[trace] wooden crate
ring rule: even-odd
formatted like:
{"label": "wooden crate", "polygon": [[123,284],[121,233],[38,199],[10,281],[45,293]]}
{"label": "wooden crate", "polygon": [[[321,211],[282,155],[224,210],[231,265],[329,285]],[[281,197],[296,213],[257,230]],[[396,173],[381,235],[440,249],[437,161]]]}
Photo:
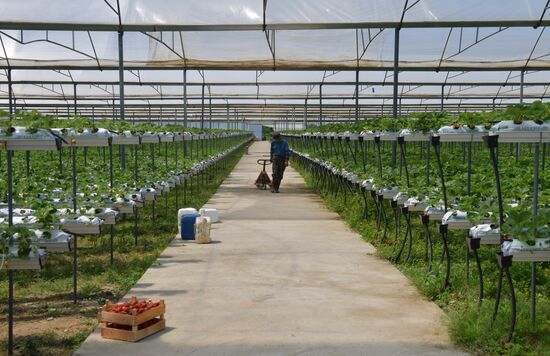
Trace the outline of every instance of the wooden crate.
{"label": "wooden crate", "polygon": [[133,326],[123,325],[111,323],[105,323],[101,328],[101,334],[103,338],[132,342],[136,342],[155,333],[164,329],[165,327],[165,319],[161,318],[155,318],[141,325]]}
{"label": "wooden crate", "polygon": [[[101,308],[98,314],[99,323],[102,323],[101,331],[102,337],[106,338],[132,342],[136,342],[165,328],[165,318],[164,320],[165,307],[164,300],[160,300],[160,305],[138,315],[134,309],[133,314],[122,314],[111,311],[116,308],[118,304],[114,304],[107,300],[105,305]],[[135,296],[130,299],[136,301]]]}

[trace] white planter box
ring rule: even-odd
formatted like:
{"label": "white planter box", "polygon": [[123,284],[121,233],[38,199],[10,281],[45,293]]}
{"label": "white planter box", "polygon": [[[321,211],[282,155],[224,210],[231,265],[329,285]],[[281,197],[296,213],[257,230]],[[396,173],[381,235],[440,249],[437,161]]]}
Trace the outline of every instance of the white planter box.
{"label": "white planter box", "polygon": [[134,204],[126,203],[128,204],[117,204],[113,207],[120,213],[133,213],[134,211]]}
{"label": "white planter box", "polygon": [[470,229],[473,225],[471,221],[467,217],[467,213],[463,211],[451,210],[446,213],[443,217],[441,221],[441,225],[448,225],[448,228],[452,230],[457,230]]}
{"label": "white planter box", "polygon": [[145,191],[141,193],[142,197],[144,201],[151,201],[155,200],[156,196],[156,191],[145,192]]}
{"label": "white planter box", "polygon": [[451,230],[467,230],[473,226],[472,222],[468,220],[464,221],[454,220],[451,220],[447,221],[448,228]]}
{"label": "white planter box", "polygon": [[511,121],[501,121],[492,128],[491,132],[499,135],[499,142],[520,143],[527,143],[542,142],[544,134],[545,139],[550,135],[550,128],[547,124],[539,125],[531,121],[525,121],[520,124],[515,124]]}
{"label": "white planter box", "polygon": [[409,199],[405,202],[404,206],[408,208],[410,212],[424,212],[427,206],[426,202],[424,201],[419,201],[418,199],[412,198],[410,199]]}
{"label": "white planter box", "polygon": [[84,135],[80,136],[79,134],[74,136],[63,136],[64,140],[69,144],[62,143],[64,147],[109,147],[109,141],[107,137],[97,137]]}
{"label": "white planter box", "polygon": [[29,139],[21,138],[21,139],[10,137],[0,137],[0,149],[4,149],[12,151],[50,151],[57,150],[57,145],[55,139]]}
{"label": "white planter box", "polygon": [[486,130],[481,126],[476,126],[475,130],[467,127],[460,127],[456,129],[451,126],[444,126],[438,130],[438,134],[441,142],[481,142],[483,141],[482,137],[487,134]]}
{"label": "white planter box", "polygon": [[395,187],[390,189],[386,188],[382,188],[379,192],[381,194],[382,194],[383,199],[385,199],[392,200],[399,192],[399,190]]}
{"label": "white planter box", "polygon": [[75,235],[97,235],[101,234],[101,224],[89,224],[81,223],[76,221],[74,222],[70,222],[62,224],[61,227],[62,230]]}
{"label": "white planter box", "polygon": [[399,133],[397,132],[381,132],[380,135],[380,140],[383,141],[396,141],[396,140],[399,135]]}
{"label": "white planter box", "polygon": [[46,260],[46,256],[44,254],[43,256],[27,258],[12,258],[7,261],[7,270],[39,270],[45,267]]}
{"label": "white planter box", "polygon": [[160,142],[167,143],[174,142],[174,136],[172,135],[159,135],[160,138]]}
{"label": "white planter box", "polygon": [[98,214],[100,215],[96,215],[99,217],[103,220],[103,224],[106,225],[115,225],[117,222],[117,216],[112,214],[104,215]]}
{"label": "white planter box", "polygon": [[533,250],[531,251],[521,251],[513,252],[513,261],[518,262],[550,262],[550,250]]}
{"label": "white planter box", "polygon": [[[31,251],[29,258],[9,257],[5,262],[8,270],[37,270],[45,268],[46,258],[46,251],[42,249],[38,249],[35,253]],[[9,248],[17,252],[17,247]]]}
{"label": "white planter box", "polygon": [[141,143],[159,143],[160,141],[160,139],[158,135],[148,135],[146,136],[141,136]]}
{"label": "white planter box", "polygon": [[405,142],[429,142],[431,137],[429,133],[425,133],[412,131],[408,130],[401,130],[399,134],[400,137],[404,137]]}
{"label": "white planter box", "polygon": [[132,136],[128,137],[128,136],[121,135],[119,136],[114,136],[112,139],[112,144],[115,145],[135,145],[140,143],[140,138],[137,136]]}
{"label": "white planter box", "polygon": [[32,243],[36,246],[47,251],[47,253],[60,253],[72,251],[74,247],[74,239],[71,235],[70,238],[65,239],[64,241],[61,239],[39,239]]}
{"label": "white planter box", "polygon": [[[13,224],[19,226],[30,228],[36,228],[40,227],[40,224],[37,218],[33,216],[13,216]],[[8,221],[8,217],[4,217],[0,217],[0,224],[9,222]]]}

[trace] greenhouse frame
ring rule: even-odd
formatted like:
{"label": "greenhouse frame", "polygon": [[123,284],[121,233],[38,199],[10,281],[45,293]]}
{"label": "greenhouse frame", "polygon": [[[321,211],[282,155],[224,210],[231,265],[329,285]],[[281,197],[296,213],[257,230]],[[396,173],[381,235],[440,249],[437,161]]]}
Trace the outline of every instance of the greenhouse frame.
{"label": "greenhouse frame", "polygon": [[[459,333],[454,323],[453,343],[482,354],[518,353],[544,350],[549,339],[540,335],[547,311],[537,314],[537,297],[546,305],[549,297],[536,289],[548,290],[548,262],[550,262],[547,156],[550,154],[550,0],[0,0],[0,171],[5,172],[5,202],[0,202],[1,235],[10,245],[3,246],[1,271],[5,258],[8,262],[8,354],[14,354],[15,270],[44,270],[46,252],[71,253],[71,301],[78,305],[78,242],[81,236],[109,234],[108,258],[112,269],[116,264],[115,225],[121,222],[126,227],[122,235],[134,238],[133,247],[139,248],[138,210],[149,212],[153,227],[143,235],[154,234],[156,221],[171,218],[169,212],[174,206],[177,212],[179,238],[183,239],[183,218],[179,213],[189,202],[203,208],[240,161],[296,170],[304,187],[320,195],[324,202],[443,309],[459,299],[469,307],[454,309],[454,321],[478,315],[464,299],[473,295],[480,315],[490,315],[491,341],[476,349],[476,339]],[[103,329],[113,323],[108,313],[127,313],[128,305],[103,302],[98,318]],[[13,225],[32,230],[33,250],[22,257],[16,240],[32,239]],[[44,181],[64,187],[51,187],[33,181],[34,168],[52,170]],[[55,208],[44,219],[30,202],[45,210],[36,200],[55,202]],[[277,130],[270,153],[252,150]],[[259,192],[269,186],[272,193],[279,193],[278,184],[260,182],[261,175],[254,183]],[[529,233],[529,243],[512,250],[513,234],[523,237]],[[513,197],[506,197],[506,175],[516,178]],[[511,273],[512,261],[527,263],[522,275]],[[522,325],[518,336],[516,323],[529,309],[529,326]],[[164,300],[140,304],[145,308],[164,308]],[[158,329],[164,328],[164,310],[155,315]],[[459,243],[467,250],[458,263],[455,254]],[[280,156],[274,147],[283,139],[288,145]],[[82,346],[84,350],[99,339],[97,331]],[[453,283],[464,280],[458,296],[452,295]],[[157,245],[153,262],[171,241]],[[27,196],[16,189],[39,189],[40,193]],[[129,329],[137,334],[137,309]],[[476,271],[470,273],[470,252],[475,256]],[[496,294],[494,308],[481,303]],[[42,234],[55,236],[56,243],[43,241]],[[425,268],[425,280],[415,279],[420,268]],[[156,201],[163,197],[165,217]],[[465,270],[458,272],[455,265],[465,261]],[[495,320],[507,320],[496,332]],[[459,242],[451,240],[463,232],[467,235]],[[533,332],[533,346],[525,335]],[[470,275],[477,285],[469,289]],[[407,265],[412,258],[423,261]],[[384,245],[392,237],[391,249]]]}

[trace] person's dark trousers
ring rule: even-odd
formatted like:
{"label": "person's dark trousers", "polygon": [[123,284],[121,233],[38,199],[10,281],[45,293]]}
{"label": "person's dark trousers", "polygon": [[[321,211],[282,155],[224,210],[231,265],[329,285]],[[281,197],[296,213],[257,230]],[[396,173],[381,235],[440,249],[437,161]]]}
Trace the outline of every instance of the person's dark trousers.
{"label": "person's dark trousers", "polygon": [[281,181],[286,167],[285,166],[285,159],[282,157],[274,156],[276,157],[273,157],[272,167],[273,171],[273,187],[272,185],[273,190],[278,191],[280,186]]}

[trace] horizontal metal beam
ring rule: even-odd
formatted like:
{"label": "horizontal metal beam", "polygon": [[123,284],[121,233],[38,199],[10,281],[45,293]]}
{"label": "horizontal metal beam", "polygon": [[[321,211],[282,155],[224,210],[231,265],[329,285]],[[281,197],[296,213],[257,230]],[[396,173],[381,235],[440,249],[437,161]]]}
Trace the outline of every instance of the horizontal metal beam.
{"label": "horizontal metal beam", "polygon": [[[328,62],[300,62],[296,64],[285,62],[274,62],[258,61],[255,65],[252,61],[236,62],[226,62],[220,61],[213,65],[208,62],[198,65],[187,64],[183,61],[177,62],[171,61],[167,64],[161,62],[156,65],[139,65],[128,63],[124,66],[125,70],[139,70],[143,71],[154,70],[180,70],[185,69],[190,70],[231,71],[253,71],[262,70],[271,71],[275,70],[282,71],[358,71],[393,71],[393,66],[388,64],[373,66],[369,64],[362,64],[356,65],[356,61],[352,60],[349,65],[336,64]],[[526,66],[522,64],[514,65],[495,62],[484,64],[479,62],[469,67],[458,61],[456,66],[414,65],[399,66],[398,71],[403,72],[450,72],[459,71],[482,72],[507,71],[550,71],[550,65],[532,65],[531,63]],[[43,70],[98,70],[97,64],[84,65],[69,65],[61,63],[47,65],[37,60],[38,63],[21,65],[12,63],[11,67],[7,65],[0,65],[0,69]],[[118,65],[107,63],[101,63],[101,70],[118,70]]]}
{"label": "horizontal metal beam", "polygon": [[[300,101],[306,98],[313,99],[318,98],[318,96],[312,95],[307,96],[298,94],[294,95],[237,95],[224,95],[211,95],[212,100],[225,101],[225,100],[236,101],[252,101],[256,102],[288,100],[295,100]],[[493,95],[487,94],[475,94],[467,95],[465,94],[445,96],[445,100],[468,100],[483,99],[487,100],[498,99],[519,99],[521,95],[508,93],[506,94]],[[164,95],[161,97],[133,95],[125,95],[125,99],[129,101],[153,101],[162,102],[162,105],[170,101],[181,101],[182,97],[178,95]],[[74,97],[61,95],[57,96],[33,95],[20,95],[16,95],[17,100],[51,101],[65,101]],[[437,94],[408,93],[399,96],[402,100],[428,99],[440,100],[441,96]],[[117,100],[119,95],[111,96],[77,96],[78,102],[89,101],[108,101]],[[338,101],[347,100],[351,102],[356,97],[352,95],[323,95],[323,100],[327,100]],[[360,95],[359,100],[390,100],[394,96],[387,94],[383,95]],[[527,99],[540,99],[544,97],[543,93],[537,93],[535,94],[524,94],[523,97]],[[201,100],[201,95],[188,95],[188,100]],[[0,96],[0,100],[7,100],[8,96],[5,94]]]}
{"label": "horizontal metal beam", "polygon": [[[291,82],[293,81],[280,81],[263,82],[259,81],[257,82],[204,82],[207,86],[215,87],[242,86],[299,86],[318,85],[323,84],[324,87],[329,86],[356,86],[356,81],[337,81],[333,82],[309,81]],[[443,86],[447,87],[460,86],[500,86],[505,87],[516,86],[520,86],[521,82],[447,82],[425,81],[405,81],[399,83],[399,86]],[[12,80],[12,85],[31,85],[35,84],[46,85],[108,85],[113,86],[119,84],[119,81],[92,81],[66,80],[62,81],[58,80]],[[170,86],[183,87],[183,82],[165,81],[125,81],[123,85],[134,86]],[[361,86],[385,86],[390,87],[394,84],[390,81],[361,81],[357,83]],[[538,82],[526,82],[522,84],[525,86],[548,86],[548,82],[536,81]],[[203,82],[187,82],[186,86],[202,86]],[[4,80],[0,80],[0,84],[4,85],[8,85],[8,81]],[[16,70],[12,70],[12,75],[16,74]]]}
{"label": "horizontal metal beam", "polygon": [[46,30],[69,31],[117,31],[121,30],[125,32],[158,32],[162,31],[207,32],[217,31],[221,32],[246,31],[269,31],[328,30],[372,28],[378,29],[413,28],[455,28],[478,27],[526,27],[549,26],[550,20],[531,20],[523,19],[521,20],[473,20],[463,21],[459,20],[449,21],[409,21],[363,22],[333,22],[283,23],[229,24],[198,24],[194,25],[186,24],[119,24],[114,22],[110,24],[86,23],[26,22],[20,22],[4,21],[0,22],[0,29],[11,30]]}

